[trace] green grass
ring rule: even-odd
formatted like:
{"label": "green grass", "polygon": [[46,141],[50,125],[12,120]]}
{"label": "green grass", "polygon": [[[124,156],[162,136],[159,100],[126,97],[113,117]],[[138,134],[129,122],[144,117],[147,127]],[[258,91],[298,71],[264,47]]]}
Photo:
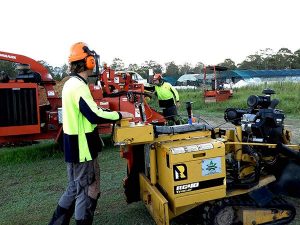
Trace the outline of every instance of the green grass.
{"label": "green grass", "polygon": [[8,165],[1,165],[1,172],[0,183],[1,187],[0,200],[1,198],[0,208],[1,212],[0,217],[0,224],[43,224],[47,224],[46,217],[53,205],[56,197],[58,196],[58,192],[62,192],[64,188],[62,184],[65,183],[65,179],[63,161],[62,159],[49,159],[47,160],[42,160],[34,162],[23,163]]}
{"label": "green grass", "polygon": [[57,151],[58,147],[53,141],[42,141],[40,143],[23,147],[14,147],[0,148],[0,164],[8,164],[26,162],[30,161],[31,162],[39,160],[46,158],[53,157],[53,158],[61,156],[62,154],[61,152]]}
{"label": "green grass", "polygon": [[[57,158],[53,157],[43,159],[30,162],[15,162],[11,165],[7,164],[0,164],[0,171],[1,169],[0,180],[1,189],[0,196],[0,225],[44,225],[48,224],[59,198],[65,189],[67,184],[66,167],[62,156]],[[122,180],[126,173],[126,165],[124,160],[120,158],[118,149],[108,145],[100,154],[100,158],[101,195],[95,213],[93,224],[120,225],[155,225],[154,221],[141,201],[127,205],[123,193]],[[182,223],[172,220],[171,225],[177,225]],[[71,219],[71,225],[75,225],[74,219]],[[298,224],[299,220],[295,220],[294,224]]]}
{"label": "green grass", "polygon": [[[247,104],[247,100],[250,95],[254,95],[263,96],[262,91],[267,88],[273,89],[276,93],[271,98],[280,100],[280,104],[276,107],[281,110],[289,117],[299,117],[300,113],[300,83],[284,82],[280,83],[279,82],[275,83],[265,83],[261,85],[244,87],[237,89],[233,89],[233,96],[229,100],[221,102],[213,103],[205,103],[203,95],[203,89],[199,88],[194,90],[190,89],[184,90],[178,90],[180,98],[180,102],[179,113],[182,118],[187,118],[187,115],[185,103],[189,101],[193,102],[193,111],[195,116],[199,115],[214,116],[222,116],[227,108],[241,108],[245,109],[248,108]],[[158,102],[156,96],[149,101],[150,106],[158,111],[162,111],[158,106]]]}
{"label": "green grass", "polygon": [[[67,184],[66,165],[64,161],[62,153],[53,150],[51,154],[47,154],[42,152],[51,149],[54,144],[48,141],[49,149],[43,147],[46,145],[43,143],[36,145],[18,148],[17,151],[23,152],[31,155],[36,154],[35,158],[30,157],[22,160],[18,157],[6,157],[6,155],[11,155],[10,150],[15,153],[16,149],[5,149],[1,154],[2,162],[0,165],[0,183],[1,187],[0,198],[0,225],[35,225],[48,224],[57,205],[58,200],[65,189]],[[126,175],[126,161],[120,157],[119,149],[110,144],[109,137],[105,137],[105,142],[106,146],[99,155],[101,196],[98,203],[94,218],[94,224],[102,224],[113,225],[120,224],[124,225],[129,224],[134,224],[152,225],[156,224],[141,201],[127,205],[125,198],[122,180]],[[70,223],[75,224],[74,218]],[[10,163],[6,161],[10,159]],[[176,224],[175,220],[172,224]]]}
{"label": "green grass", "polygon": [[[215,103],[205,103],[203,96],[203,89],[189,90],[179,90],[180,99],[181,105],[179,110],[181,115],[186,115],[185,102],[189,101],[193,101],[193,112],[197,114],[204,114],[208,115],[211,114],[215,115],[219,115],[223,114],[226,108],[247,108],[247,100],[250,95],[257,95],[262,96],[262,90],[266,88],[270,88],[275,90],[276,94],[272,95],[272,99],[276,98],[280,100],[280,102],[277,108],[283,110],[288,116],[295,117],[299,117],[300,111],[300,83],[272,83],[255,86],[250,86],[237,89],[234,89],[233,97],[227,101]],[[153,105],[154,100],[152,100],[150,105]],[[154,104],[155,108],[158,106]]]}
{"label": "green grass", "polygon": [[[0,197],[0,225],[35,225],[48,224],[59,198],[65,189],[67,184],[66,169],[62,153],[51,152],[53,154],[43,153],[41,149],[47,153],[47,148],[42,148],[43,144],[15,149],[9,149],[1,150],[0,177],[0,184],[1,188]],[[101,186],[101,196],[95,213],[94,224],[138,224],[153,225],[154,222],[141,202],[127,205],[123,192],[122,181],[126,173],[126,164],[125,160],[120,158],[118,148],[112,146],[109,143],[100,154]],[[24,156],[20,161],[19,153],[17,158],[12,157],[10,151],[14,152],[14,156],[16,151],[23,152],[30,155],[36,154],[36,157],[30,157],[25,160]],[[73,219],[71,224],[75,224]],[[11,163],[6,162],[10,159]]]}
{"label": "green grass", "polygon": [[[0,225],[35,225],[48,224],[59,198],[65,189],[67,184],[66,171],[66,165],[64,161],[62,153],[56,150],[57,148],[52,141],[47,142],[43,142],[37,145],[15,148],[0,148],[0,157]],[[106,146],[100,154],[101,184],[101,196],[99,200],[94,219],[94,224],[106,224],[110,225],[121,224],[137,224],[154,225],[155,223],[141,202],[131,204],[127,206],[123,192],[122,181],[126,173],[126,164],[125,160],[120,158],[118,148],[112,146],[108,140],[109,136],[105,138]],[[185,101],[194,101],[194,112],[207,117],[222,116],[225,109],[229,107],[245,108],[247,99],[249,95],[261,95],[261,92],[264,87],[248,87],[235,90],[233,98],[226,102],[206,104],[204,103],[201,91],[180,91],[181,103],[180,113],[185,115]],[[278,108],[282,109],[290,116],[299,117],[299,107],[300,89],[298,84],[281,85],[275,83],[273,89],[278,93],[274,96],[282,101]],[[71,224],[75,224],[73,219]]]}

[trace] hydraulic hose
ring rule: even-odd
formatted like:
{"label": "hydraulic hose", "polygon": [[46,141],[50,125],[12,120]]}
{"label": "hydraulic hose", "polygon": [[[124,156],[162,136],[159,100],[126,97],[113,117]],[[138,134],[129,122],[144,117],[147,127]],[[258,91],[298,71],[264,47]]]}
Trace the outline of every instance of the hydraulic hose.
{"label": "hydraulic hose", "polygon": [[244,151],[246,152],[255,159],[255,164],[254,179],[252,180],[246,180],[248,179],[240,180],[237,179],[233,181],[235,182],[229,183],[228,184],[228,188],[231,189],[233,188],[244,189],[250,188],[258,184],[259,183],[261,163],[260,164],[260,159],[258,155],[255,150],[249,147],[250,146],[245,146]]}

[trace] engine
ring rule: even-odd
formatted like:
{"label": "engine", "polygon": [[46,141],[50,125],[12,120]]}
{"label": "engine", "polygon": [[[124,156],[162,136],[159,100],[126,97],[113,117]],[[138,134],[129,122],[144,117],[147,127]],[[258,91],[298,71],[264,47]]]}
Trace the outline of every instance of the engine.
{"label": "engine", "polygon": [[280,170],[278,165],[282,162],[282,155],[296,154],[284,145],[290,142],[288,135],[285,135],[284,124],[284,120],[285,116],[282,110],[276,109],[276,107],[279,103],[279,100],[275,99],[271,99],[271,95],[276,93],[270,89],[266,89],[261,93],[265,94],[262,96],[252,95],[248,97],[247,102],[248,108],[244,109],[228,108],[225,110],[224,119],[236,126],[236,133],[231,136],[233,141],[245,143],[242,145],[236,145],[229,150],[230,153],[227,156],[228,180],[229,188],[232,184],[232,188],[248,188],[256,185],[262,175],[272,174],[276,175],[277,171],[273,168],[277,168]]}
{"label": "engine", "polygon": [[259,96],[253,95],[249,96],[247,101],[248,109],[240,109],[230,108],[226,109],[224,117],[226,121],[231,123],[237,126],[241,126],[243,133],[243,140],[241,141],[248,142],[275,143],[283,142],[283,138],[284,120],[285,116],[282,110],[276,109],[274,108],[279,104],[279,100],[275,99],[271,100],[271,95],[276,93],[270,89],[265,89],[263,92],[264,96]]}

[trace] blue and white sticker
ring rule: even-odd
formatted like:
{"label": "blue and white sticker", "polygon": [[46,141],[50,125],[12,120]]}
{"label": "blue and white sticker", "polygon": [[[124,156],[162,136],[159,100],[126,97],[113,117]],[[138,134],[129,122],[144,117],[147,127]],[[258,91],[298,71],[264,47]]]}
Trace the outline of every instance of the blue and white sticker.
{"label": "blue and white sticker", "polygon": [[47,92],[48,96],[55,96],[55,94],[54,90],[50,90]]}
{"label": "blue and white sticker", "polygon": [[114,77],[114,83],[118,84],[119,82],[120,84],[120,80],[119,77]]}
{"label": "blue and white sticker", "polygon": [[221,163],[221,157],[216,157],[218,158],[214,158],[206,159],[202,160],[202,176],[207,176],[215,174],[218,174],[222,172]]}

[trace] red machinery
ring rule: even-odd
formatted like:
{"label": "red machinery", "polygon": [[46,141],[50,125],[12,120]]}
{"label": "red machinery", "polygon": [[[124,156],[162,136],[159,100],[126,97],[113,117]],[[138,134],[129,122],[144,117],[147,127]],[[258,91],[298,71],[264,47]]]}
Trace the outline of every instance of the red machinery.
{"label": "red machinery", "polygon": [[[61,100],[53,88],[56,83],[43,65],[28,57],[21,55],[0,51],[0,60],[8,61],[21,64],[17,66],[18,72],[16,79],[11,79],[7,82],[0,84],[0,145],[6,143],[11,143],[44,139],[58,139],[62,131]],[[132,112],[135,116],[134,122],[149,122],[164,123],[165,121],[162,115],[151,109],[148,104],[144,101],[144,86],[134,82],[129,74],[124,75],[116,74],[107,66],[99,76],[94,84],[89,84],[92,95],[99,107],[120,111]],[[100,133],[107,133],[111,132],[111,124],[99,125]],[[40,104],[40,97],[46,89],[47,104]],[[40,86],[46,88],[41,90]]]}
{"label": "red machinery", "polygon": [[[144,122],[162,124],[166,122],[163,116],[151,108],[147,103],[144,98],[145,95],[144,90],[144,85],[140,84],[133,80],[131,75],[127,73],[117,73],[113,70],[108,67],[104,67],[104,69],[98,78],[98,81],[94,84],[90,84],[90,89],[94,99],[101,107],[109,108],[110,110],[119,111],[124,111],[132,113],[135,116],[134,121],[136,123],[140,122]],[[102,133],[111,133],[111,124],[105,124],[103,125],[99,125],[100,131]]]}
{"label": "red machinery", "polygon": [[[61,107],[61,100],[56,94],[53,87],[56,83],[43,65],[28,57],[21,55],[4,52],[0,51],[0,60],[10,61],[16,63],[22,63],[17,66],[18,72],[19,72],[15,79],[9,81],[4,83],[0,83],[0,110],[1,114],[0,119],[0,144],[30,141],[41,139],[45,139],[58,138],[61,131],[61,126],[58,120],[58,108]],[[39,105],[39,85],[43,86],[45,88],[47,97],[49,104]]]}
{"label": "red machinery", "polygon": [[[204,76],[203,80],[204,96],[205,103],[210,102],[217,102],[224,101],[228,99],[232,96],[233,92],[232,89],[224,89],[224,81],[221,80],[219,75],[221,71],[226,71],[228,68],[221,66],[206,66],[208,67],[204,67]],[[211,80],[211,88],[210,90],[206,89],[206,86],[207,74],[213,72],[213,77]]]}

